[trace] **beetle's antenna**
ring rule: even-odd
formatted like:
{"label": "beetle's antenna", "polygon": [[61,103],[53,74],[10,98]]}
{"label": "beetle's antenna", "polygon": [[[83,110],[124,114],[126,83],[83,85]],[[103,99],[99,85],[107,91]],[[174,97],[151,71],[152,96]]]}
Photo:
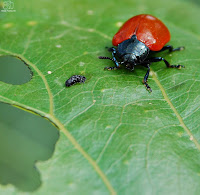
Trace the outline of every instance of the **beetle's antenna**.
{"label": "beetle's antenna", "polygon": [[100,56],[97,58],[102,59],[108,59],[114,61],[113,59],[109,57]]}

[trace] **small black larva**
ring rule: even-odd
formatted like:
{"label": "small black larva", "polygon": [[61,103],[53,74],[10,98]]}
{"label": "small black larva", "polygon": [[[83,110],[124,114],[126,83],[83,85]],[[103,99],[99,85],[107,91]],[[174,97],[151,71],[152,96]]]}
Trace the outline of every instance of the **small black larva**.
{"label": "small black larva", "polygon": [[81,75],[74,75],[70,77],[65,83],[66,87],[69,87],[77,83],[84,83],[86,79],[86,77]]}

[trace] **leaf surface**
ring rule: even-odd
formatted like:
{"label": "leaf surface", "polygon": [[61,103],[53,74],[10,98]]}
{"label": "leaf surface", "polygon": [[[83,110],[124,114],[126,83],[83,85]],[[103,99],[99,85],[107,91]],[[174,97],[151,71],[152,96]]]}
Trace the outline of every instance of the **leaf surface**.
{"label": "leaf surface", "polygon": [[[20,0],[15,3],[15,13],[1,13],[0,35],[1,39],[0,55],[13,55],[19,57],[28,64],[33,72],[33,77],[31,81],[25,84],[17,86],[0,82],[0,101],[27,109],[47,118],[62,131],[53,156],[48,162],[36,163],[42,178],[42,185],[34,194],[43,194],[67,193],[74,194],[167,194],[197,194],[200,190],[200,153],[200,144],[199,122],[200,114],[200,90],[199,86],[200,78],[200,59],[199,54],[200,46],[200,14],[199,9],[193,2],[176,0],[160,1],[129,1],[92,1],[88,0],[80,1],[24,1]],[[163,62],[152,64],[149,84],[153,90],[150,95],[141,83],[146,72],[145,68],[136,68],[133,73],[123,69],[116,71],[103,71],[104,66],[113,66],[112,62],[97,59],[99,55],[111,56],[105,49],[105,46],[111,46],[112,37],[119,27],[120,23],[133,16],[142,13],[148,13],[158,17],[169,27],[172,37],[170,43],[175,47],[184,45],[187,50],[170,54],[164,51],[161,55],[174,64],[183,64],[187,68],[179,70],[166,68]],[[84,75],[87,79],[85,84],[78,84],[69,88],[64,87],[65,80],[75,74]],[[14,194],[18,192],[14,187],[8,186],[0,188],[1,193]],[[48,74],[49,70],[53,74]]]}

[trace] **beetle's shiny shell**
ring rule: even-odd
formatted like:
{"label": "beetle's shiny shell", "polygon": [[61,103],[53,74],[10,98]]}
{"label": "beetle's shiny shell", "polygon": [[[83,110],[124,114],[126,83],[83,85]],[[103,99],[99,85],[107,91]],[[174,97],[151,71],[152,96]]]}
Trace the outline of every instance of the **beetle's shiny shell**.
{"label": "beetle's shiny shell", "polygon": [[125,40],[129,39],[134,35],[136,35],[138,40],[145,44],[149,49],[153,51],[157,51],[161,50],[166,43],[169,42],[170,38],[170,33],[168,29],[164,24],[164,23],[157,18],[151,15],[143,14],[132,17],[127,21],[126,21],[116,34],[114,36],[112,42],[114,46],[116,46]]}

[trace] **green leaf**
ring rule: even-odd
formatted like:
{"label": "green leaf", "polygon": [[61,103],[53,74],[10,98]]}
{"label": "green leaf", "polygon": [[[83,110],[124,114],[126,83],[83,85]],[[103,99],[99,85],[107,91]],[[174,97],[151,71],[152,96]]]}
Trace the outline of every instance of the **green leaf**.
{"label": "green leaf", "polygon": [[[33,72],[33,77],[31,81],[25,84],[17,86],[0,82],[0,101],[32,111],[48,119],[57,126],[60,131],[60,138],[57,143],[53,157],[47,161],[35,164],[41,173],[42,185],[34,194],[116,194],[197,194],[200,190],[200,135],[199,131],[200,103],[200,90],[199,86],[200,78],[200,60],[199,55],[200,33],[200,11],[199,4],[194,2],[177,0],[160,1],[138,0],[114,1],[92,1],[88,0],[80,1],[44,1],[24,1],[20,0],[13,3],[15,12],[1,12],[0,36],[1,38],[0,55],[10,55],[17,56],[27,63]],[[167,25],[171,33],[171,44],[175,47],[184,45],[187,50],[170,54],[166,52],[159,54],[173,64],[182,64],[187,68],[179,70],[166,68],[163,62],[155,63],[151,66],[151,74],[148,82],[153,91],[150,95],[141,83],[146,72],[145,68],[138,68],[133,72],[123,69],[116,71],[104,71],[103,67],[114,65],[111,61],[98,60],[98,55],[110,56],[104,46],[111,46],[112,37],[119,27],[119,22],[123,22],[134,15],[148,13],[156,16]],[[85,84],[78,84],[69,88],[64,87],[65,80],[75,74],[85,75],[87,79]],[[1,194],[15,194],[20,192],[12,186],[0,187]],[[49,70],[53,74],[48,74]]]}
{"label": "green leaf", "polygon": [[23,191],[34,191],[41,186],[41,178],[39,173],[35,165],[35,161],[41,161],[48,160],[52,156],[54,149],[56,141],[58,140],[59,134],[55,127],[48,121],[38,116],[33,114],[6,104],[0,102],[0,120],[1,118],[0,127],[0,171],[1,175],[0,179],[0,183],[4,185],[11,184]]}

